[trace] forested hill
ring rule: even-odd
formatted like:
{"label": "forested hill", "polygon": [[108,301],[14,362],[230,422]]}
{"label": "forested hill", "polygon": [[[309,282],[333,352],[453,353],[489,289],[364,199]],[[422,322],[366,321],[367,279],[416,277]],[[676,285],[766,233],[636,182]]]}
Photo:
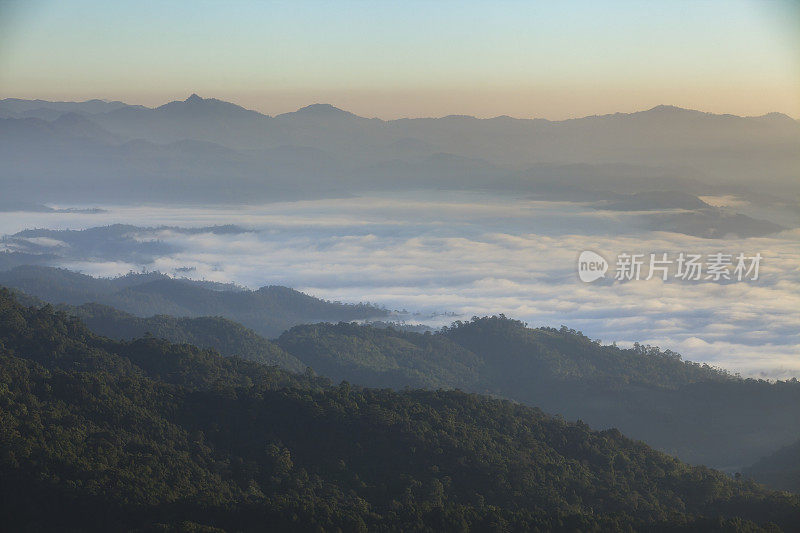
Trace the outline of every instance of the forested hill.
{"label": "forested hill", "polygon": [[480,387],[493,390],[515,388],[525,389],[534,382],[573,381],[589,382],[618,388],[628,384],[648,385],[667,390],[693,383],[737,381],[735,377],[723,370],[683,360],[676,353],[643,346],[626,349],[603,345],[567,328],[529,328],[522,322],[501,316],[475,318],[469,322],[457,322],[433,335],[351,323],[298,325],[280,336],[276,342],[318,371],[333,378],[353,380],[353,376],[360,372],[366,380],[381,386],[401,387],[408,386]]}
{"label": "forested hill", "polygon": [[49,308],[22,308],[6,290],[0,292],[0,509],[8,530],[148,530],[217,528],[230,531],[276,529],[304,531],[491,530],[501,531],[646,529],[651,530],[756,530],[758,526],[789,531],[800,522],[800,500],[707,469],[689,466],[611,431],[596,432],[581,424],[570,424],[514,403],[458,392],[393,391],[329,385],[312,375],[293,374],[243,360],[153,339],[118,342],[95,336],[77,321]]}
{"label": "forested hill", "polygon": [[800,494],[800,441],[797,441],[758,461],[744,470],[745,475],[777,489],[793,491]]}
{"label": "forested hill", "polygon": [[498,316],[457,323],[437,334],[420,334],[353,324],[317,324],[296,326],[277,339],[277,344],[312,368],[334,379],[347,379],[360,384],[401,388],[405,386],[452,387],[513,399],[574,420],[581,419],[596,428],[618,427],[626,434],[690,462],[737,470],[796,440],[800,432],[800,383],[794,381],[773,383],[740,378],[708,366],[682,360],[678,354],[643,345],[628,349],[602,345],[571,329],[529,328],[524,323]]}
{"label": "forested hill", "polygon": [[280,286],[269,286],[253,291],[244,289],[234,290],[218,290],[218,284],[171,278],[159,273],[135,274],[110,279],[96,278],[63,269],[38,266],[22,266],[0,273],[0,285],[14,288],[53,304],[79,305],[92,302],[104,304],[141,317],[156,315],[191,316],[221,316],[238,322],[267,337],[276,336],[293,325],[319,321],[346,321],[386,317],[387,311],[368,304],[345,304],[321,300],[289,288]]}
{"label": "forested hill", "polygon": [[237,355],[245,359],[268,365],[277,365],[284,369],[299,372],[305,371],[306,365],[277,345],[238,323],[224,318],[215,316],[178,318],[167,315],[158,315],[145,318],[132,315],[102,304],[89,303],[78,306],[57,306],[58,309],[81,319],[89,329],[98,334],[120,340],[149,336],[166,339],[174,343],[188,343],[203,348],[212,349],[224,356],[232,356]]}
{"label": "forested hill", "polygon": [[335,381],[346,380],[362,386],[401,388],[455,388],[519,401],[571,420],[582,419],[595,429],[619,427],[624,433],[693,464],[702,464],[736,472],[798,439],[800,435],[800,385],[795,381],[773,383],[743,379],[704,365],[681,360],[679,354],[642,345],[627,349],[602,345],[569,328],[530,328],[518,321],[499,316],[459,322],[437,334],[424,334],[350,323],[299,325],[272,342],[235,322],[217,317],[174,318],[169,316],[137,317],[97,304],[62,308],[84,319],[93,331],[119,340],[151,334],[175,342],[186,342],[232,355],[297,371],[309,367]]}
{"label": "forested hill", "polygon": [[491,364],[487,366],[488,378],[498,384],[508,382],[508,367],[525,368],[526,380],[531,376],[556,377],[567,380],[580,380],[619,386],[632,383],[668,388],[674,388],[691,383],[715,381],[724,382],[734,378],[728,372],[705,365],[682,360],[679,354],[668,350],[663,351],[655,347],[635,345],[634,349],[621,349],[613,345],[603,345],[598,341],[594,341],[575,330],[563,326],[558,330],[550,327],[530,328],[521,321],[499,316],[475,318],[468,322],[457,321],[450,327],[443,328],[442,334],[457,344],[467,347]]}
{"label": "forested hill", "polygon": [[345,323],[333,324],[322,323],[296,326],[283,334],[275,341],[280,347],[299,358],[317,372],[336,380],[346,380],[364,385],[402,389],[408,387],[477,389],[481,387],[481,373],[484,369],[485,362],[466,348],[458,345],[442,335],[398,331],[392,328]]}

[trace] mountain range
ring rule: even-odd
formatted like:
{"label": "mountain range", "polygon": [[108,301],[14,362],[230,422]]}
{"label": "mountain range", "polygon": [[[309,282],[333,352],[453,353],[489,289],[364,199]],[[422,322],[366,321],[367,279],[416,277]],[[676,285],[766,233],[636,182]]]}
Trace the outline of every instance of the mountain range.
{"label": "mountain range", "polygon": [[[628,193],[662,190],[682,182],[683,191],[698,194],[721,192],[752,193],[756,182],[758,193],[777,197],[796,190],[796,172],[800,158],[800,123],[777,113],[756,117],[717,115],[667,106],[642,111],[559,121],[502,117],[485,119],[463,116],[390,120],[364,118],[326,104],[315,104],[291,113],[269,116],[220,100],[195,96],[153,108],[95,101],[78,103],[0,100],[0,153],[5,163],[0,179],[19,201],[102,201],[123,190],[130,201],[259,201],[297,197],[304,191],[325,196],[384,190],[404,190],[429,187],[433,175],[438,188],[540,193],[560,184],[560,193],[583,190],[620,192],[622,184]],[[188,180],[193,187],[177,187]]]}

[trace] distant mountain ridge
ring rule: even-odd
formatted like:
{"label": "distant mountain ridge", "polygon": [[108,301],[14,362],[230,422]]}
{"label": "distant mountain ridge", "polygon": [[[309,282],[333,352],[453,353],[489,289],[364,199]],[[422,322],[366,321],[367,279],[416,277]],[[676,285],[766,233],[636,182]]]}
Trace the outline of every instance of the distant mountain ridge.
{"label": "distant mountain ridge", "polygon": [[[618,113],[557,121],[503,117],[484,119],[465,116],[387,120],[361,117],[328,104],[315,104],[273,117],[224,101],[195,95],[154,108],[127,106],[105,109],[94,104],[83,106],[93,111],[76,111],[62,105],[47,109],[51,119],[21,118],[9,110],[0,122],[0,156],[4,163],[0,180],[15,200],[31,203],[111,201],[121,196],[129,201],[204,202],[260,202],[315,197],[335,197],[375,191],[401,191],[436,188],[442,190],[503,191],[524,194],[544,194],[562,178],[573,183],[560,191],[606,191],[633,194],[662,188],[665,174],[672,183],[693,184],[686,194],[745,194],[757,184],[757,192],[782,199],[798,194],[796,175],[800,162],[800,123],[776,112],[759,117],[721,115],[665,106],[632,113]],[[606,170],[612,168],[640,169],[619,188],[619,175]],[[22,103],[12,101],[10,109],[21,109]]]}
{"label": "distant mountain ridge", "polygon": [[[19,113],[43,108],[59,110],[65,112],[75,111],[94,114],[111,112],[124,108],[147,109],[170,109],[181,104],[198,105],[202,104],[223,105],[228,109],[242,110],[268,117],[277,117],[295,114],[334,114],[365,118],[337,107],[329,103],[315,103],[299,108],[298,110],[271,115],[248,109],[240,105],[215,98],[202,98],[195,92],[184,100],[174,100],[158,106],[152,107],[116,101],[93,99],[81,102],[75,101],[51,101],[40,99],[6,98],[0,100],[0,109]],[[726,113],[716,113],[684,108],[674,105],[660,104],[651,108],[639,111],[589,115],[581,117],[559,120],[555,120],[538,117],[534,118],[513,117],[506,115],[484,118],[480,118],[470,115],[448,115],[440,118],[462,118],[478,120],[530,120],[552,122],[559,122],[579,120],[590,118],[601,118],[650,114],[666,114],[670,113],[746,119],[759,118],[796,121],[784,113],[773,111],[761,115],[745,116]],[[438,117],[415,117],[417,118],[377,119],[388,122],[397,121],[434,119]]]}
{"label": "distant mountain ridge", "polygon": [[120,101],[109,101],[94,99],[81,102],[57,102],[38,99],[30,100],[15,98],[0,99],[0,117],[31,118],[38,118],[46,120],[53,120],[63,113],[95,114],[108,112],[128,107],[140,107],[127,104]]}

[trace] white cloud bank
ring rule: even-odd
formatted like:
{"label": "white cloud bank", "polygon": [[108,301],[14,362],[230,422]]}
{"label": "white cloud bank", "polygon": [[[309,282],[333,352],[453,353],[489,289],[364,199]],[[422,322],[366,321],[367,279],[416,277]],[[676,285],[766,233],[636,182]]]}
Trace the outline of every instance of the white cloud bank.
{"label": "white cloud bank", "polygon": [[[325,298],[346,301],[368,301],[426,314],[449,311],[466,318],[476,315],[503,313],[536,325],[567,325],[606,342],[655,344],[680,352],[688,359],[721,366],[750,376],[781,378],[800,375],[800,229],[760,238],[713,240],[639,229],[640,219],[637,214],[598,212],[578,204],[463,195],[456,198],[426,194],[425,199],[410,196],[309,201],[229,208],[106,207],[109,213],[92,215],[40,213],[14,217],[0,213],[0,233],[12,233],[25,228],[42,227],[75,229],[114,223],[195,227],[235,223],[250,230],[239,234],[190,234],[165,230],[142,236],[171,244],[175,252],[157,257],[146,265],[108,259],[67,263],[63,265],[96,275],[113,275],[144,267],[170,273],[188,266],[190,277],[243,284],[254,288],[268,283],[291,286]],[[576,275],[577,254],[586,249],[599,252],[612,262],[618,253],[762,253],[760,280],[724,284],[673,280],[582,283]]]}

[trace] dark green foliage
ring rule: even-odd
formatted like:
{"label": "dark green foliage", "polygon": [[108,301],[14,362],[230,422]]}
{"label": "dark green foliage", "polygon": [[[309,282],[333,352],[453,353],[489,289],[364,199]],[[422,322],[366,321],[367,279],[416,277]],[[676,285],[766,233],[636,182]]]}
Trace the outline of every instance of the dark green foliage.
{"label": "dark green foliage", "polygon": [[322,374],[369,386],[427,386],[456,388],[513,399],[574,420],[580,418],[596,428],[619,427],[624,433],[690,462],[737,469],[796,439],[800,428],[800,384],[793,382],[771,383],[749,379],[744,380],[712,367],[682,360],[676,353],[638,345],[630,349],[602,345],[571,329],[529,328],[521,322],[500,316],[479,318],[457,323],[438,334],[420,334],[352,324],[295,326],[276,341],[281,347]]}
{"label": "dark green foliage", "polygon": [[[571,419],[582,419],[595,428],[618,427],[626,434],[692,463],[714,466],[733,473],[797,439],[800,428],[800,384],[793,382],[770,383],[756,380],[744,380],[714,368],[682,360],[678,354],[644,346],[625,349],[602,345],[571,329],[533,328],[504,316],[476,318],[467,323],[458,322],[436,335],[346,323],[296,326],[272,343],[245,327],[221,318],[134,317],[101,305],[88,304],[77,309],[63,308],[85,319],[94,331],[120,340],[148,334],[175,342],[186,342],[244,358],[299,371],[309,364],[314,370],[337,381],[344,379],[363,386],[392,387],[456,388],[516,400]],[[155,274],[128,276],[111,280],[100,280],[53,269],[43,269],[45,279],[50,279],[55,295],[77,286],[82,291],[111,284],[126,291],[142,290],[157,299],[162,298],[155,286],[162,283],[172,302],[178,301],[172,286],[178,283],[188,299],[198,292],[220,293]],[[17,281],[33,278],[33,286],[42,288],[36,268],[28,272],[14,271]],[[213,312],[213,298],[201,308]]]}
{"label": "dark green foliage", "polygon": [[296,324],[327,320],[334,321],[385,317],[388,311],[366,304],[353,305],[324,301],[286,287],[276,286],[263,287],[258,290],[216,290],[216,284],[171,278],[159,273],[134,274],[112,279],[95,278],[66,270],[37,266],[24,266],[0,273],[0,285],[16,289],[53,304],[79,305],[92,302],[104,304],[137,316],[170,315],[182,317],[221,316],[240,323],[262,335],[275,336]]}
{"label": "dark green foliage", "polygon": [[335,388],[309,375],[295,375],[244,360],[154,339],[120,343],[92,335],[77,321],[49,308],[24,308],[0,290],[0,515],[5,529],[16,531],[64,530],[238,531],[285,530],[400,531],[478,530],[483,531],[596,531],[617,529],[755,531],[770,524],[788,531],[800,521],[800,500],[703,468],[691,467],[622,436],[617,430],[596,432],[581,424],[569,424],[522,405],[459,392],[369,390],[343,384]]}
{"label": "dark green foliage", "polygon": [[404,332],[391,328],[358,325],[352,323],[298,325],[281,336],[276,342],[289,353],[301,354],[303,363],[312,367],[315,371],[336,381],[344,379],[369,386],[402,388],[407,387],[448,388],[473,386],[478,380],[482,361],[474,354],[439,335]]}
{"label": "dark green foliage", "polygon": [[267,340],[250,329],[230,320],[220,317],[177,318],[166,315],[159,315],[146,318],[138,317],[101,304],[90,303],[79,306],[64,306],[63,310],[69,314],[78,317],[90,329],[97,334],[120,340],[142,337],[147,335],[168,340],[174,343],[186,343],[214,350],[225,356],[237,355],[243,358],[269,365],[277,365],[288,370],[299,372],[307,368],[304,364],[275,344]]}
{"label": "dark green foliage", "polygon": [[663,352],[656,348],[637,346],[633,349],[623,350],[613,346],[604,346],[574,330],[563,327],[559,330],[552,328],[529,328],[523,323],[517,320],[508,319],[502,316],[475,318],[469,322],[455,322],[451,328],[443,328],[442,334],[459,345],[470,347],[472,351],[492,360],[492,365],[486,370],[494,374],[489,378],[499,382],[508,380],[507,367],[513,366],[527,370],[525,378],[536,375],[603,383],[609,386],[619,386],[630,383],[672,388],[695,382],[724,381],[733,377],[723,371],[704,365],[682,361],[679,355],[668,350]]}

